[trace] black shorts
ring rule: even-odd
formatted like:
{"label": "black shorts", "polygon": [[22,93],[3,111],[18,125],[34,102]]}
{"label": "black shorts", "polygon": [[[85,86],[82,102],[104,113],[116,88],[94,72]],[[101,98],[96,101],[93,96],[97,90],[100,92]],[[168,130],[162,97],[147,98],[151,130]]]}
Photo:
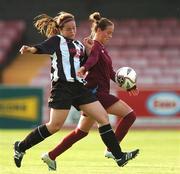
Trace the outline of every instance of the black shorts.
{"label": "black shorts", "polygon": [[50,108],[59,109],[70,109],[71,106],[79,107],[81,105],[91,103],[97,101],[97,99],[95,95],[87,88],[81,83],[79,82],[60,82],[62,83],[58,84],[58,88],[52,88],[51,93],[51,95],[48,101],[48,104]]}

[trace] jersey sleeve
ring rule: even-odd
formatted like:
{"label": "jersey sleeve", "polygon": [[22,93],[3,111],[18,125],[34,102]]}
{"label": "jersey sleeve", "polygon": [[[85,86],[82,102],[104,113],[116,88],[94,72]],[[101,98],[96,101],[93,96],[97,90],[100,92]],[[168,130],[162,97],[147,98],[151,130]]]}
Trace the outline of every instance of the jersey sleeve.
{"label": "jersey sleeve", "polygon": [[58,46],[60,42],[60,38],[58,36],[54,36],[46,40],[39,44],[33,46],[37,49],[37,50],[35,54],[48,54],[52,55],[58,48]]}
{"label": "jersey sleeve", "polygon": [[81,58],[81,62],[80,66],[84,66],[84,65],[88,58],[88,56],[85,51],[82,59]]}
{"label": "jersey sleeve", "polygon": [[110,76],[111,80],[113,80],[115,83],[115,76],[116,72],[114,71],[112,66],[110,67],[112,67]]}
{"label": "jersey sleeve", "polygon": [[98,47],[94,46],[93,47],[87,60],[83,66],[84,66],[86,71],[90,70],[98,61],[99,60],[99,56],[100,52]]}

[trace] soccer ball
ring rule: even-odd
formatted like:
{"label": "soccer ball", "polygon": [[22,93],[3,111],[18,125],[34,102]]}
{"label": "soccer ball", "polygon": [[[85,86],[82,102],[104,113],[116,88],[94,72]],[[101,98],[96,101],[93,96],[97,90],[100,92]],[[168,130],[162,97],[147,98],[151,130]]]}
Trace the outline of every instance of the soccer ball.
{"label": "soccer ball", "polygon": [[130,67],[124,67],[120,68],[116,71],[115,80],[118,85],[119,86],[124,89],[128,91],[129,90],[130,90],[134,87],[136,86],[137,76],[137,75],[134,69]]}

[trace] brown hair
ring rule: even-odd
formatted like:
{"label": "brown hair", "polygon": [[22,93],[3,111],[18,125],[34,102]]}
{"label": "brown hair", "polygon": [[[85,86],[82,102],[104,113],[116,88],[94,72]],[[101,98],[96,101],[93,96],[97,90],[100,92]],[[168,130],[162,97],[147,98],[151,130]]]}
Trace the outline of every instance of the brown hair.
{"label": "brown hair", "polygon": [[91,31],[91,37],[94,35],[98,28],[99,28],[103,31],[109,26],[115,25],[113,23],[113,22],[106,18],[102,17],[101,16],[99,12],[95,12],[93,13],[89,16],[89,20],[92,22]]}
{"label": "brown hair", "polygon": [[74,20],[74,16],[72,14],[62,11],[63,12],[59,12],[58,14],[54,19],[58,24],[60,28],[63,28],[65,23],[69,22],[70,21]]}
{"label": "brown hair", "polygon": [[74,20],[74,16],[72,14],[65,12],[59,12],[57,16],[53,18],[45,14],[38,15],[38,16],[34,18],[34,25],[39,32],[43,35],[44,35],[49,38],[50,37],[54,35],[60,34],[59,28],[60,29],[62,29],[64,26],[64,24],[72,20]]}

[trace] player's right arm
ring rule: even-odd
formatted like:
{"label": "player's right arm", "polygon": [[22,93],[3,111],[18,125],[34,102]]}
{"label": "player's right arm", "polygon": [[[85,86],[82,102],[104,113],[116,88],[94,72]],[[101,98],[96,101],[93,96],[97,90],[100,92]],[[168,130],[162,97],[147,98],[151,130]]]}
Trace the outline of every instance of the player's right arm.
{"label": "player's right arm", "polygon": [[21,54],[28,53],[34,53],[38,50],[34,47],[31,47],[26,45],[23,45],[19,51]]}
{"label": "player's right arm", "polygon": [[58,48],[59,50],[60,37],[56,36],[54,36],[46,40],[39,44],[32,46],[23,45],[20,50],[21,55],[22,54],[26,53],[41,54],[48,54],[52,55]]}

